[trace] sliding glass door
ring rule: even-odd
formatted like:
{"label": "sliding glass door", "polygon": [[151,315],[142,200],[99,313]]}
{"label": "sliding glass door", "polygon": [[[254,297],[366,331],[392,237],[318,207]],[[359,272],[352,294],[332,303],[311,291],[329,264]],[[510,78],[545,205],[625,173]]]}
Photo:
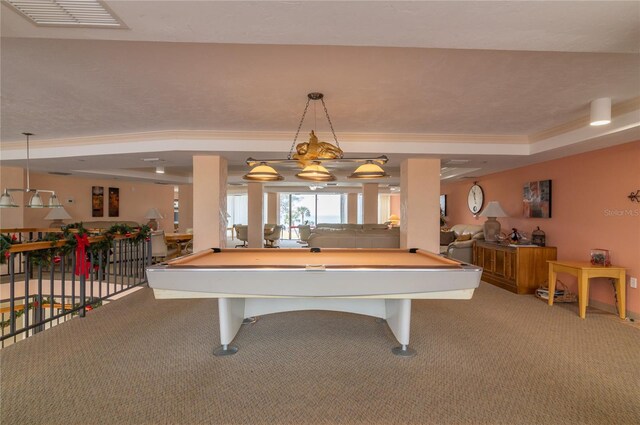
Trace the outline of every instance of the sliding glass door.
{"label": "sliding glass door", "polygon": [[302,224],[314,226],[320,223],[342,223],[346,221],[346,196],[343,194],[319,194],[297,193],[280,193],[280,212],[279,223],[285,226],[283,238],[292,239],[298,239],[299,235],[298,226]]}

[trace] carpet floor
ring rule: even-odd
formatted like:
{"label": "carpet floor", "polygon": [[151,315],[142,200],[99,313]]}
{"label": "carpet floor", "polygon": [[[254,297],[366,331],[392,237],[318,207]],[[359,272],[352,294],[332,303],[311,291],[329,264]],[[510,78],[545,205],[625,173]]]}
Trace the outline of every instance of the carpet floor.
{"label": "carpet floor", "polygon": [[369,317],[343,313],[316,311],[280,313],[261,317],[256,324],[243,326],[234,342],[240,349],[235,356],[215,357],[211,353],[218,344],[217,300],[155,300],[152,291],[146,288],[30,338],[0,351],[0,423],[8,424],[375,424],[640,424],[640,330],[608,314],[589,309],[586,321],[578,318],[576,304],[559,304],[551,307],[531,296],[518,296],[483,282],[470,301],[442,300],[413,301],[411,344],[418,354],[410,359],[394,356],[390,351],[397,343],[386,325]]}

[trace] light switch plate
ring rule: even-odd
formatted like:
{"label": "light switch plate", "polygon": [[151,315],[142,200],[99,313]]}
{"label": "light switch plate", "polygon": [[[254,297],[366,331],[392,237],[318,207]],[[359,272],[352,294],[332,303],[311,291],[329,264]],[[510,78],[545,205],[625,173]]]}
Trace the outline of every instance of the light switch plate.
{"label": "light switch plate", "polygon": [[636,277],[630,277],[630,287],[633,288],[637,288],[638,282]]}

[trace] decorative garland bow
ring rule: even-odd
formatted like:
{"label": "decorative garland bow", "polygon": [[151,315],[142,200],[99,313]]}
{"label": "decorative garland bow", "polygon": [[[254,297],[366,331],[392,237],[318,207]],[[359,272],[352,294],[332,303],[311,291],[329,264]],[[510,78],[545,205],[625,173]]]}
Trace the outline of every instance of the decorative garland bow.
{"label": "decorative garland bow", "polygon": [[85,278],[89,277],[90,262],[86,258],[86,250],[90,245],[88,237],[86,233],[81,235],[77,234],[74,235],[77,243],[76,250],[76,258],[75,275],[79,276],[84,274]]}

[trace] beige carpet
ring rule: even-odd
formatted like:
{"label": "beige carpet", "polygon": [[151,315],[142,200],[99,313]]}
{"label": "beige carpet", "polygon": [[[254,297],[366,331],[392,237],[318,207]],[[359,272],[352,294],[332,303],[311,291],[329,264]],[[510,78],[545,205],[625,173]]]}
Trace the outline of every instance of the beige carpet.
{"label": "beige carpet", "polygon": [[0,351],[1,371],[1,424],[526,424],[640,424],[640,330],[620,322],[613,315],[588,312],[586,321],[578,318],[576,304],[550,307],[530,296],[519,296],[483,283],[471,301],[413,301],[411,345],[419,353],[413,358],[396,357],[389,352],[396,343],[386,325],[368,317],[332,312],[295,312],[264,316],[254,325],[243,327],[234,343],[241,349],[234,357],[214,357],[211,350],[218,345],[217,300],[156,300],[147,288],[88,313],[86,318],[73,320]]}

